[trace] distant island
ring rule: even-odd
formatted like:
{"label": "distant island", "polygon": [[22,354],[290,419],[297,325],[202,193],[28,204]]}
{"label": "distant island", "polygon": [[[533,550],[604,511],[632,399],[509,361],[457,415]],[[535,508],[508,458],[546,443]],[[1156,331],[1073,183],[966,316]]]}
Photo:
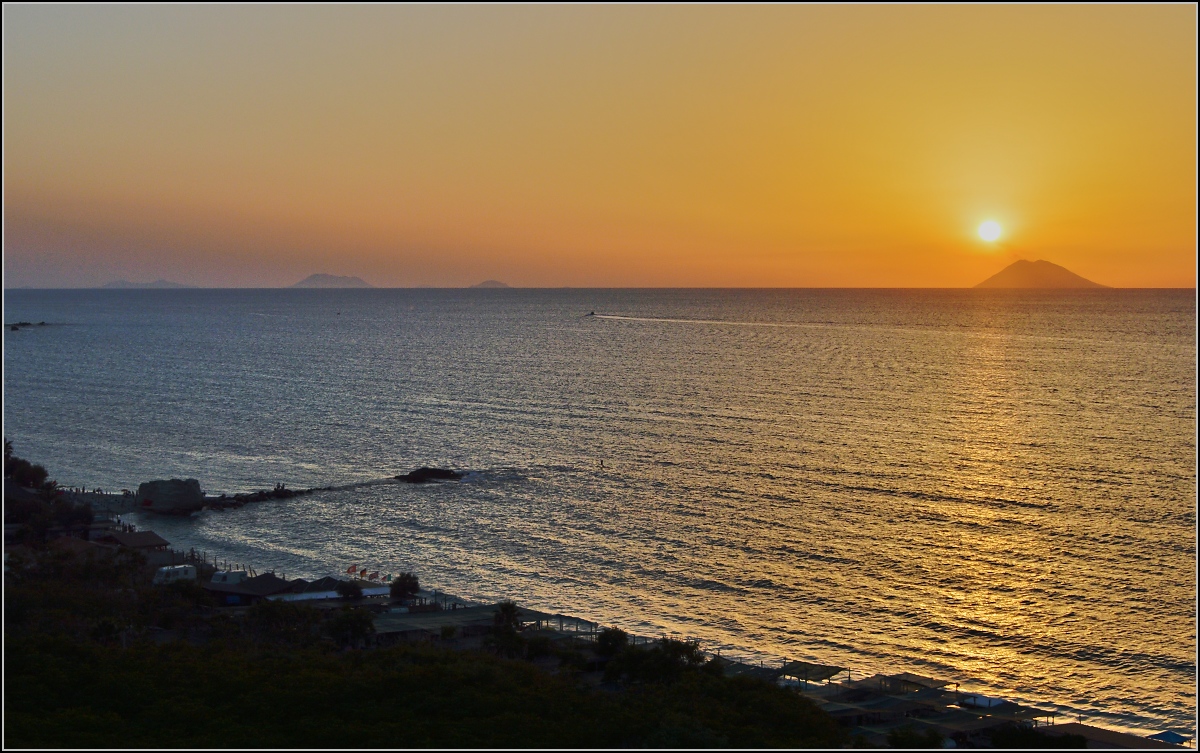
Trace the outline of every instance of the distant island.
{"label": "distant island", "polygon": [[195,286],[182,284],[162,279],[144,283],[136,282],[131,282],[124,279],[121,279],[107,283],[101,287],[104,289],[173,289],[194,288]]}
{"label": "distant island", "polygon": [[291,286],[291,288],[371,288],[374,287],[357,276],[341,276],[325,274],[314,274]]}
{"label": "distant island", "polygon": [[510,286],[503,282],[490,279],[469,287],[474,288],[509,288]]}
{"label": "distant island", "polygon": [[1105,288],[1109,287],[1088,280],[1058,265],[1042,260],[1031,262],[1027,260],[1019,260],[975,286],[975,288]]}

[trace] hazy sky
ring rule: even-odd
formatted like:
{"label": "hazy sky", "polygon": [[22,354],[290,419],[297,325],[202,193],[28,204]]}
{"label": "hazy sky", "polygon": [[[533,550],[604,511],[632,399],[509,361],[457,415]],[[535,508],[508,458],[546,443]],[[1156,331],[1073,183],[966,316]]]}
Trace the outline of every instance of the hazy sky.
{"label": "hazy sky", "polygon": [[[318,272],[360,276],[376,286],[459,286],[494,277],[517,286],[970,286],[1018,258],[1051,260],[1095,281],[1116,286],[1194,286],[1196,277],[1196,6],[602,6],[56,6],[4,5],[4,266],[6,286],[90,286],[116,279],[167,279],[204,286],[279,286]],[[1005,228],[1000,242],[985,244],[975,231],[988,218]]]}

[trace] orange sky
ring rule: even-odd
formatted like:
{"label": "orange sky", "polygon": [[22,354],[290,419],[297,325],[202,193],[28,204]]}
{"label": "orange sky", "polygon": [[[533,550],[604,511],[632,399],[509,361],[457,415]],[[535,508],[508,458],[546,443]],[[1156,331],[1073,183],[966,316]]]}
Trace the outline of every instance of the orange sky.
{"label": "orange sky", "polygon": [[[1017,258],[1050,260],[1111,286],[1194,286],[1196,277],[1196,8],[1192,5],[1130,6],[512,6],[206,6],[4,6],[4,266],[6,286],[94,286],[115,279],[168,279],[203,286],[285,286],[315,272],[360,276],[378,286],[461,286],[493,277],[517,286],[957,287],[974,285]],[[974,231],[987,218],[1001,222],[1006,235],[991,248]]]}

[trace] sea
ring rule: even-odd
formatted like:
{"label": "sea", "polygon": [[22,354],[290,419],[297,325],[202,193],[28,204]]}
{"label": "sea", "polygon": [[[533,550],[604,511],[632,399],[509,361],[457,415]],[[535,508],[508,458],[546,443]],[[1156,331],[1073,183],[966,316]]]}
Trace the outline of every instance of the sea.
{"label": "sea", "polygon": [[[173,543],[292,578],[344,573],[351,564],[383,573],[416,572],[424,588],[480,603],[512,597],[521,605],[617,626],[640,635],[697,638],[706,650],[761,661],[796,659],[847,667],[855,677],[901,670],[946,679],[970,690],[1058,711],[1060,717],[1145,734],[1169,728],[1193,735],[1196,717],[1197,318],[1195,290],[679,290],[519,289],[9,290],[3,320],[36,325],[4,330],[4,432],[19,456],[44,464],[63,485],[119,491],[156,478],[196,478],[209,495],[287,487],[333,487],[310,495],[183,517],[129,516]],[[461,482],[410,486],[393,478],[423,465],[465,470]]]}

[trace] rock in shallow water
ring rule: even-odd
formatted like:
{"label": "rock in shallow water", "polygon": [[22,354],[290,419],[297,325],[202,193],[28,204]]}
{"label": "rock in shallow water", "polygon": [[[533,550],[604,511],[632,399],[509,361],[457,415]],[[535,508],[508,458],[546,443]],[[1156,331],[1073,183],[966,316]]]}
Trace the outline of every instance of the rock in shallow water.
{"label": "rock in shallow water", "polygon": [[154,512],[176,514],[186,514],[199,509],[203,506],[204,497],[197,479],[171,479],[169,480],[156,480],[140,484],[137,492],[136,499],[139,506]]}
{"label": "rock in shallow water", "polygon": [[442,480],[458,480],[465,476],[465,473],[447,469],[423,467],[404,475],[399,475],[394,477],[395,479],[409,483],[427,483]]}

